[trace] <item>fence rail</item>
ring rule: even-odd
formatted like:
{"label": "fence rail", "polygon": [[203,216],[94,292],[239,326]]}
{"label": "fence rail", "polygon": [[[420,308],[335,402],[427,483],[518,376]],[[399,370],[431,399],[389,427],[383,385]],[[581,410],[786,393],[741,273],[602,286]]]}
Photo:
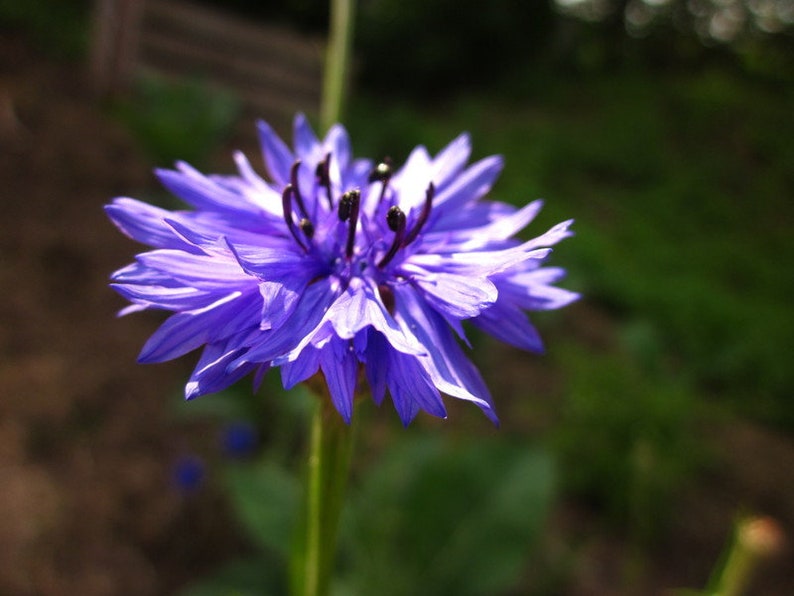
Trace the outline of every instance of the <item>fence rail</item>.
{"label": "fence rail", "polygon": [[318,111],[321,89],[323,41],[271,24],[250,21],[212,8],[177,0],[111,0],[97,0],[93,69],[96,86],[103,92],[117,93],[135,77],[144,74],[154,74],[175,79],[192,78],[231,92],[240,100],[246,117],[260,117],[283,123],[297,110],[313,114]]}

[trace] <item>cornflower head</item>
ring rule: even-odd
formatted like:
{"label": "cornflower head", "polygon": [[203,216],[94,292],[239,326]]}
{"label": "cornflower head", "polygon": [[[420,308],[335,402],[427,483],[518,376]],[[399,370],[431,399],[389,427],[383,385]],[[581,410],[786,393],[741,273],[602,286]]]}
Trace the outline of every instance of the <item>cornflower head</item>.
{"label": "cornflower head", "polygon": [[164,186],[191,206],[190,210],[170,211],[129,198],[117,198],[105,209],[116,226],[130,238],[155,248],[112,275],[112,287],[132,303],[120,313],[159,308],[173,313],[145,343],[138,361],[147,363],[167,361],[202,347],[202,352],[186,386],[187,399],[221,390],[253,372],[256,385],[269,369],[279,367],[285,389],[322,372],[333,404],[346,422],[351,420],[356,389],[365,382],[378,405],[388,393],[403,423],[407,425],[421,409],[441,418],[447,416],[441,393],[475,403],[496,423],[492,399],[479,372],[463,352],[463,320],[507,343],[527,350],[542,351],[542,342],[524,311],[555,309],[574,301],[578,295],[553,285],[565,275],[563,269],[543,266],[552,245],[571,235],[569,220],[526,242],[513,238],[539,213],[540,200],[519,209],[501,202],[483,200],[502,168],[502,158],[493,155],[466,167],[471,149],[468,135],[460,135],[433,158],[424,147],[416,147],[399,170],[387,160],[378,163],[353,157],[348,134],[341,125],[334,125],[320,141],[303,115],[296,116],[294,126],[294,149],[290,149],[265,122],[258,123],[268,180],[258,175],[242,153],[235,153],[237,176],[204,175],[183,162],[157,173]]}

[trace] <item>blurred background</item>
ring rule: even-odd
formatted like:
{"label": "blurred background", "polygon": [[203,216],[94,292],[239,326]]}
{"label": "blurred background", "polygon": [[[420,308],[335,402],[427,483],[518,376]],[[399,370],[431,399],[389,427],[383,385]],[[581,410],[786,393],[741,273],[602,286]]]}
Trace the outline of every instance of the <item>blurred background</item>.
{"label": "blurred background", "polygon": [[[473,354],[494,394],[503,427],[494,430],[476,408],[450,400],[447,422],[421,416],[405,431],[389,405],[362,404],[348,511],[343,519],[335,594],[536,595],[649,594],[706,586],[744,516],[765,515],[768,549],[745,594],[794,594],[794,407],[793,218],[794,160],[794,3],[790,0],[490,0],[360,0],[347,124],[357,155],[402,161],[419,142],[435,153],[464,129],[473,136],[474,158],[501,153],[507,166],[491,197],[520,205],[542,196],[547,205],[527,235],[574,216],[577,235],[556,248],[551,262],[570,270],[564,286],[584,293],[579,304],[533,317],[548,346],[544,356],[521,353],[473,333]],[[253,397],[249,385],[184,405],[181,392],[192,358],[153,367],[135,364],[136,352],[162,319],[157,313],[114,319],[124,302],[106,287],[108,275],[142,250],[113,229],[100,208],[122,194],[173,207],[179,204],[160,189],[150,171],[182,158],[207,171],[233,172],[232,149],[241,148],[256,162],[255,118],[267,118],[287,137],[293,112],[318,113],[327,7],[317,0],[260,1],[0,0],[0,545],[0,593],[20,595],[280,594],[300,478],[309,398],[300,390],[284,394],[275,376]]]}

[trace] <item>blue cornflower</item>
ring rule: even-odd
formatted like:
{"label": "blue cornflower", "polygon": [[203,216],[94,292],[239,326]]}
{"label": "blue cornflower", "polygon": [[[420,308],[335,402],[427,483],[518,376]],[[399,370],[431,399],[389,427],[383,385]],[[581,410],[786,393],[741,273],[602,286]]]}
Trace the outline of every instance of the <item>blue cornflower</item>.
{"label": "blue cornflower", "polygon": [[194,493],[201,487],[204,482],[206,474],[206,468],[204,462],[199,456],[190,454],[182,456],[175,461],[172,470],[172,477],[174,484],[179,491],[188,494]]}
{"label": "blue cornflower", "polygon": [[220,440],[223,451],[226,456],[235,459],[242,459],[251,456],[257,448],[259,438],[256,427],[249,422],[241,421],[235,421],[225,425],[221,432]]}
{"label": "blue cornflower", "polygon": [[416,147],[402,167],[353,158],[347,131],[337,124],[319,141],[303,114],[295,117],[293,151],[262,121],[258,127],[268,180],[261,178],[241,153],[235,153],[238,176],[204,175],[182,162],[157,173],[164,186],[192,206],[193,210],[169,211],[128,198],[117,198],[106,210],[112,220],[127,236],[157,249],[138,255],[135,262],[113,274],[113,288],[132,303],[121,314],[151,308],[174,312],[148,340],[139,357],[140,362],[161,362],[204,348],[186,387],[187,399],[220,390],[252,372],[257,383],[268,369],[279,367],[285,389],[322,372],[334,405],[346,422],[351,419],[356,388],[365,379],[377,404],[388,393],[404,425],[421,410],[445,418],[441,393],[473,402],[496,422],[490,393],[456,337],[466,343],[462,320],[522,349],[540,351],[543,344],[524,311],[560,308],[577,298],[576,294],[552,285],[564,276],[563,269],[543,266],[551,246],[571,234],[568,220],[529,242],[513,238],[541,209],[539,200],[519,209],[504,203],[483,200],[502,168],[502,159],[493,155],[466,167],[471,150],[469,136],[462,134],[433,158],[424,147]]}

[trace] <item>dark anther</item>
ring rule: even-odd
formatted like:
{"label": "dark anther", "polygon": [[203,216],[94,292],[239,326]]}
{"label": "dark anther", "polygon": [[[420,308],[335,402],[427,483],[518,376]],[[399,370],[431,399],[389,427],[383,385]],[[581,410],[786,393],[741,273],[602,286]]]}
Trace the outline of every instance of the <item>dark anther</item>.
{"label": "dark anther", "polygon": [[314,227],[310,220],[306,218],[303,218],[299,221],[298,226],[301,230],[307,239],[311,240],[314,234]]}
{"label": "dark anther", "polygon": [[322,161],[318,163],[315,172],[315,178],[318,185],[325,187],[329,208],[330,209],[334,208],[331,194],[330,165],[331,154],[327,153]]}
{"label": "dark anther", "polygon": [[403,246],[407,245],[414,241],[427,221],[429,217],[435,192],[434,184],[431,182],[427,188],[425,201],[421,212],[418,219],[411,230],[406,237],[403,243]]}
{"label": "dark anther", "polygon": [[382,268],[392,260],[403,243],[404,234],[406,226],[406,216],[398,206],[393,206],[388,210],[386,219],[389,229],[395,232],[395,236],[389,249],[379,262],[378,267]]}
{"label": "dark anther", "polygon": [[293,219],[292,208],[292,197],[294,193],[292,185],[288,184],[284,189],[282,196],[282,202],[284,218],[291,233],[296,242],[306,251],[308,252],[308,248],[307,246],[300,237],[297,227]]}
{"label": "dark anther", "polygon": [[354,194],[359,191],[348,191],[340,198],[338,206],[338,216],[340,221],[347,221],[351,215],[354,198]]}
{"label": "dark anther", "polygon": [[392,206],[387,213],[387,224],[390,230],[396,232],[399,230],[404,230],[406,223],[406,216],[398,206]]}
{"label": "dark anther", "polygon": [[391,159],[385,157],[384,161],[380,162],[370,173],[368,180],[371,183],[378,181],[383,182],[388,182],[392,175]]}
{"label": "dark anther", "polygon": [[296,160],[291,167],[290,178],[294,196],[302,217],[307,219],[308,215],[299,187],[298,180],[298,171],[301,164],[301,160]]}
{"label": "dark anther", "polygon": [[391,164],[391,160],[387,157],[372,170],[369,176],[368,181],[371,183],[378,181],[382,183],[379,199],[379,204],[383,199],[393,172]]}
{"label": "dark anther", "polygon": [[338,209],[338,216],[340,221],[345,221],[349,218],[351,210],[351,202],[347,194],[342,196],[339,202]]}
{"label": "dark anther", "polygon": [[326,170],[327,161],[331,154],[326,154],[325,158],[322,161],[318,162],[315,171],[315,178],[318,185],[325,186],[328,184],[328,174]]}
{"label": "dark anther", "polygon": [[359,214],[360,198],[360,192],[357,188],[344,193],[339,202],[338,214],[340,221],[348,221],[348,233],[346,245],[346,254],[348,259],[352,257],[354,245],[356,228]]}

